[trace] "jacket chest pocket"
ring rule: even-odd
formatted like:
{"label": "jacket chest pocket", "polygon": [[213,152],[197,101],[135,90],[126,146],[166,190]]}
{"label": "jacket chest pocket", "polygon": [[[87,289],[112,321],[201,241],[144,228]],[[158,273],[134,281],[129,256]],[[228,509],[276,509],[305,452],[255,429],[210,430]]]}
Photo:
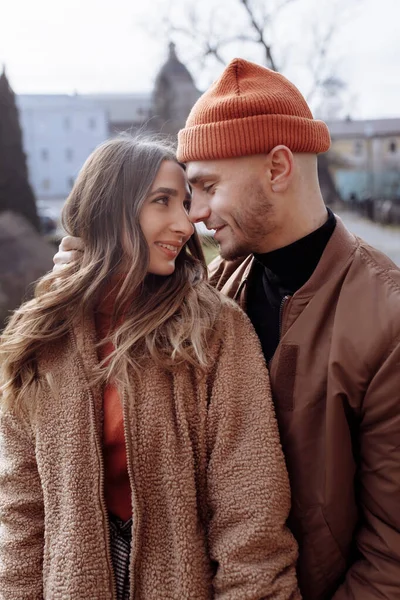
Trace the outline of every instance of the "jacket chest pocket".
{"label": "jacket chest pocket", "polygon": [[297,367],[299,352],[299,346],[292,344],[281,344],[273,387],[274,396],[278,410],[291,411],[294,409],[294,395],[296,379]]}
{"label": "jacket chest pocket", "polygon": [[284,415],[288,412],[297,412],[307,410],[315,410],[317,406],[326,402],[328,374],[328,355],[322,351],[317,353],[313,348],[302,347],[301,345],[289,343],[282,343],[278,348],[277,353],[274,357],[270,372],[272,390],[276,411]]}
{"label": "jacket chest pocket", "polygon": [[326,371],[315,365],[300,364],[300,346],[290,344],[281,344],[279,356],[279,362],[275,364],[271,376],[273,397],[280,431],[281,440],[289,473],[293,495],[293,501],[303,509],[319,504],[321,500],[320,494],[324,484],[326,441],[325,435],[326,429]]}

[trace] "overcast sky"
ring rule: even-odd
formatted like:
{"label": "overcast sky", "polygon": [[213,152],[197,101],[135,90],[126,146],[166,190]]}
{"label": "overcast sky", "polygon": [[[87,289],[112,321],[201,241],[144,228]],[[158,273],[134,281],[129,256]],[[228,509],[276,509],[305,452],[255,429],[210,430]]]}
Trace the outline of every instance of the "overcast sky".
{"label": "overcast sky", "polygon": [[[158,69],[166,57],[166,38],[162,35],[150,35],[144,23],[154,23],[154,14],[159,14],[170,0],[18,0],[5,2],[0,7],[0,63],[5,63],[10,82],[16,93],[135,92],[151,90]],[[334,49],[341,77],[348,82],[350,99],[349,110],[354,118],[400,117],[400,0],[357,0],[360,4],[337,34]],[[307,38],[307,23],[295,11],[287,10],[282,30],[288,39],[293,39],[292,50],[302,43],[302,35]],[[300,69],[292,64],[285,73],[305,92],[306,84]],[[202,77],[196,71],[198,87],[203,88],[214,73],[203,73]],[[234,0],[215,0],[219,7],[226,6],[228,16]],[[192,59],[188,50],[178,46],[181,60]],[[324,11],[323,5],[332,6],[332,0],[318,0],[318,6]],[[245,48],[238,46],[234,49],[234,55],[245,55]],[[301,0],[308,3],[316,0]]]}

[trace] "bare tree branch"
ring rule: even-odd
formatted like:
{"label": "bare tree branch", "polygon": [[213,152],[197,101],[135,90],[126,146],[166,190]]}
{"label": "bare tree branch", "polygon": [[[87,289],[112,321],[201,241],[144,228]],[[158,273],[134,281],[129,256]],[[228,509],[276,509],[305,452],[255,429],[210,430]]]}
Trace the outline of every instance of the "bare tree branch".
{"label": "bare tree branch", "polygon": [[[325,92],[329,89],[329,96],[341,94],[347,87],[342,79],[336,75],[335,64],[331,56],[331,50],[334,39],[339,29],[350,17],[350,13],[351,9],[360,4],[362,0],[355,0],[351,3],[346,0],[337,0],[332,7],[332,13],[335,17],[327,24],[320,21],[318,25],[314,22],[313,35],[312,53],[308,61],[308,65],[312,78],[312,85],[306,97],[308,102],[311,103],[319,92]],[[325,31],[322,30],[325,25]],[[335,85],[331,84],[335,81]]]}
{"label": "bare tree branch", "polygon": [[[319,10],[313,12],[312,17],[303,15],[303,21],[309,29],[312,18],[316,21],[311,38],[312,47],[310,56],[301,60],[301,55],[310,43],[310,37],[305,30],[296,52],[289,55],[290,46],[287,42],[288,38],[279,34],[283,19],[283,12],[295,5],[301,10],[302,0],[242,0],[229,0],[230,8],[229,14],[221,3],[208,9],[205,4],[200,5],[194,0],[185,0],[182,5],[179,0],[170,0],[168,13],[163,19],[162,30],[168,34],[168,39],[182,39],[186,54],[186,60],[198,73],[219,65],[226,65],[238,43],[243,43],[249,49],[250,57],[255,48],[261,49],[264,59],[264,64],[274,70],[281,70],[295,60],[300,67],[306,67],[310,77],[310,89],[306,97],[309,102],[320,100],[321,95],[341,94],[343,89],[330,83],[339,80],[336,74],[335,62],[332,58],[333,40],[345,21],[344,14],[363,2],[363,0],[320,0],[316,5]],[[248,24],[243,27],[243,20],[240,16],[241,11],[248,17]],[[244,48],[241,55],[247,55]]]}
{"label": "bare tree branch", "polygon": [[311,102],[318,89],[320,88],[325,77],[325,69],[328,52],[336,27],[335,23],[331,23],[323,38],[318,38],[318,34],[314,27],[314,36],[315,42],[313,55],[314,63],[310,62],[310,67],[313,77],[313,83],[312,87],[307,95],[307,101]]}
{"label": "bare tree branch", "polygon": [[[250,19],[251,24],[257,35],[256,41],[263,47],[265,51],[266,61],[268,66],[272,69],[276,71],[278,70],[277,66],[273,57],[271,47],[266,41],[264,35],[264,29],[257,22],[253,11],[249,4],[248,0],[239,0],[245,9]],[[264,28],[266,22],[264,19]]]}

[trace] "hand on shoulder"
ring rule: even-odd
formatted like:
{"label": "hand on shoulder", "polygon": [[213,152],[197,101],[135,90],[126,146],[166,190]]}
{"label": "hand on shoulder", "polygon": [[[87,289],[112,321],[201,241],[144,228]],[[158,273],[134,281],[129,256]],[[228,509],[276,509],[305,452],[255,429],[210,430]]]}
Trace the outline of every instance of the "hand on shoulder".
{"label": "hand on shoulder", "polygon": [[82,239],[78,237],[68,236],[63,237],[57,253],[54,255],[53,260],[54,264],[53,271],[57,272],[63,269],[67,265],[79,259],[79,253],[83,252],[84,246]]}

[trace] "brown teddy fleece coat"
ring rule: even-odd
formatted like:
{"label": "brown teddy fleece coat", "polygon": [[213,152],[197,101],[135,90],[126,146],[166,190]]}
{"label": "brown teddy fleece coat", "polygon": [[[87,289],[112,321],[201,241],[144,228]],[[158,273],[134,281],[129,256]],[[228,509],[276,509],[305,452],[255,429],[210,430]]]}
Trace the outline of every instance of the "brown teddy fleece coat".
{"label": "brown teddy fleece coat", "polygon": [[[131,386],[123,400],[129,474],[132,488],[133,533],[130,569],[132,600],[252,600],[269,599],[284,600],[300,598],[295,575],[296,543],[285,525],[290,506],[289,484],[272,404],[267,373],[257,338],[246,316],[229,301],[223,305],[210,348],[213,361],[205,377],[186,364],[169,373],[149,362],[140,381],[132,377]],[[92,319],[87,319],[64,340],[49,345],[39,358],[40,397],[35,417],[26,423],[3,410],[0,422],[0,600],[110,600],[116,598],[108,535],[108,519],[103,494],[104,473],[102,459],[102,390],[90,385],[90,370],[97,360]]]}

